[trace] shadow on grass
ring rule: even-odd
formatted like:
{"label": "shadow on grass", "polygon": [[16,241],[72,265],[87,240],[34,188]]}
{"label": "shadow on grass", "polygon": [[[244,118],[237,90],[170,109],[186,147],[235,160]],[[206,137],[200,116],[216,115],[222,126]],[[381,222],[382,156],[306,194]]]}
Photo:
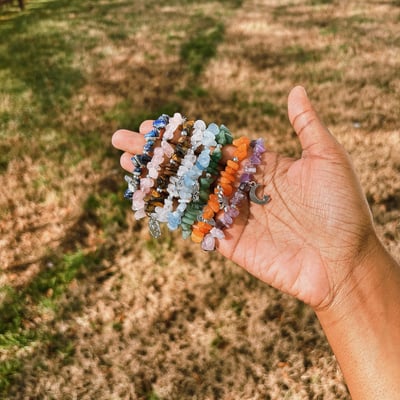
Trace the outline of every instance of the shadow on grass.
{"label": "shadow on grass", "polygon": [[248,50],[247,55],[248,59],[256,69],[260,70],[292,64],[297,65],[301,65],[309,63],[314,63],[319,61],[329,52],[329,48],[323,49],[308,49],[301,46],[289,46],[278,52],[267,48],[263,49],[257,48]]}

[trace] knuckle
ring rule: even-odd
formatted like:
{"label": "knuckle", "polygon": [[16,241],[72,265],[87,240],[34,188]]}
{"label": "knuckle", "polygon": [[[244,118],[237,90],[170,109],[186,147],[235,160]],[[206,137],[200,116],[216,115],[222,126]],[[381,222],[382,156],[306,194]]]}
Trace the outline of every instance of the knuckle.
{"label": "knuckle", "polygon": [[307,109],[296,116],[293,121],[293,126],[298,134],[300,136],[305,129],[306,129],[317,120],[317,117],[313,109]]}

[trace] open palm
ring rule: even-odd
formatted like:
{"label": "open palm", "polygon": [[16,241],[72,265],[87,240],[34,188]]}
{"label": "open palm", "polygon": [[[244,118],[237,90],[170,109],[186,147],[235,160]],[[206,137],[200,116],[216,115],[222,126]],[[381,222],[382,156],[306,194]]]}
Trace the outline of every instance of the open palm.
{"label": "open palm", "polygon": [[264,192],[271,196],[272,201],[266,205],[262,206],[250,202],[246,212],[242,213],[234,225],[227,233],[227,240],[219,242],[219,251],[263,281],[302,300],[317,309],[328,306],[341,285],[351,274],[351,270],[345,270],[343,265],[356,265],[366,241],[373,230],[370,213],[349,159],[346,153],[320,121],[309,101],[303,88],[295,87],[289,96],[289,117],[293,126],[299,137],[303,150],[302,158],[298,160],[286,158],[270,151],[264,154],[263,170],[256,180],[264,184]]}

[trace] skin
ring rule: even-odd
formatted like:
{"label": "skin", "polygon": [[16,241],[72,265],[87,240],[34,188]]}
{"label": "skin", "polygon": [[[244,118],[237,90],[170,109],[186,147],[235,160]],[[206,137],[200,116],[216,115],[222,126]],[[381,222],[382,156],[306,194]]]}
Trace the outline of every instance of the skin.
{"label": "skin", "polygon": [[[348,154],[322,123],[302,87],[298,86],[290,92],[288,100],[288,116],[302,146],[301,159],[291,159],[270,151],[266,152],[255,180],[264,186],[264,193],[271,195],[272,201],[266,205],[258,205],[251,202],[244,206],[234,224],[226,232],[226,239],[218,243],[218,251],[264,282],[292,295],[310,305],[315,311],[339,362],[353,399],[395,399],[400,387],[400,268],[378,240],[369,208]],[[123,152],[120,165],[129,171],[133,168],[130,159],[133,153],[140,153],[144,143],[143,134],[151,130],[151,120],[141,124],[139,133],[119,129],[113,136],[112,144]],[[224,160],[229,159],[233,148],[224,149]],[[261,188],[257,196],[262,197]]]}

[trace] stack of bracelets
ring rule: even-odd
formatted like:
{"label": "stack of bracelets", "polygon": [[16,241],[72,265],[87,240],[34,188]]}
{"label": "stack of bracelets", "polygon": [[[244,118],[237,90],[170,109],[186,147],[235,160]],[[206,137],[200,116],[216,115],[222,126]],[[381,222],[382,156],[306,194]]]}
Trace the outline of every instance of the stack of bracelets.
{"label": "stack of bracelets", "polygon": [[[146,141],[142,154],[137,154],[132,157],[133,169],[132,176],[125,175],[125,179],[128,185],[124,197],[132,202],[136,220],[149,216],[149,229],[152,236],[156,238],[161,236],[160,224],[165,223],[171,232],[181,227],[183,239],[190,237],[194,242],[200,243],[203,250],[210,251],[215,249],[217,239],[224,239],[224,230],[232,225],[234,220],[240,214],[240,205],[246,197],[258,204],[266,204],[271,200],[267,194],[261,199],[257,197],[256,190],[259,185],[254,181],[257,165],[261,164],[261,156],[266,151],[262,139],[251,140],[244,136],[234,140],[227,126],[212,123],[207,126],[202,120],[191,121],[176,112],[173,117],[163,114],[153,122],[153,129],[144,136]],[[226,145],[234,145],[233,157],[228,160],[223,170],[218,166],[222,156],[222,148]],[[238,186],[234,185],[239,180]]]}

